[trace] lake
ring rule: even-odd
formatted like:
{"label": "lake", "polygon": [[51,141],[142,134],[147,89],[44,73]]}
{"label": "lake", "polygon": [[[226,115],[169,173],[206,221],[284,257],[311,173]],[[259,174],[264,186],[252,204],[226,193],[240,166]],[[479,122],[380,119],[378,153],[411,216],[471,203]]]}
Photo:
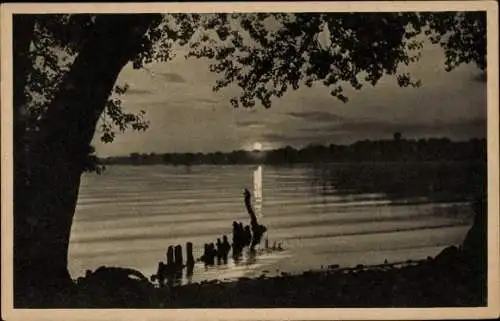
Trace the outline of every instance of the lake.
{"label": "lake", "polygon": [[[398,172],[397,167],[386,163],[381,171],[374,165],[331,164],[322,166],[262,167],[263,189],[262,217],[259,222],[267,226],[269,243],[282,242],[285,251],[246,257],[241,262],[205,268],[201,263],[195,266],[194,275],[183,282],[258,276],[263,273],[297,272],[329,265],[350,266],[421,259],[435,255],[445,247],[461,243],[472,222],[471,209],[461,190],[456,190],[458,183],[453,181],[465,170],[449,171],[443,176],[445,165],[438,168],[434,165],[408,165]],[[249,217],[244,206],[242,190],[246,187],[252,189],[255,166],[245,165],[174,167],[161,165],[147,166],[109,165],[102,175],[87,173],[83,175],[71,236],[69,255],[69,269],[74,278],[85,274],[86,269],[94,270],[100,266],[130,267],[139,270],[148,277],[155,273],[160,260],[166,261],[165,254],[167,246],[194,242],[194,258],[201,257],[204,243],[214,242],[225,233],[231,239],[233,219],[249,224]],[[467,176],[459,181],[468,186]]]}

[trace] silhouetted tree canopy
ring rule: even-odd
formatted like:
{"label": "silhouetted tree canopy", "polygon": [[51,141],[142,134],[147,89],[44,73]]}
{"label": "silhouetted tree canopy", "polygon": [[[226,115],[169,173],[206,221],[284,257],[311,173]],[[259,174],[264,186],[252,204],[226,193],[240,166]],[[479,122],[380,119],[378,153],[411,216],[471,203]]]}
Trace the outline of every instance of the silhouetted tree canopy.
{"label": "silhouetted tree canopy", "polygon": [[[269,108],[274,97],[280,97],[289,90],[320,83],[331,89],[331,95],[344,102],[349,98],[343,93],[346,86],[359,90],[368,85],[375,86],[383,75],[393,75],[400,86],[417,86],[421,83],[399,69],[419,60],[424,39],[420,34],[426,34],[431,42],[443,46],[446,56],[446,69],[451,70],[463,63],[474,63],[483,71],[486,67],[486,12],[448,12],[432,13],[393,12],[389,13],[314,13],[188,14],[144,15],[149,22],[149,28],[143,35],[132,62],[135,69],[153,62],[170,61],[175,55],[175,49],[186,45],[189,49],[188,57],[208,58],[211,62],[210,70],[221,75],[214,86],[214,91],[234,84],[240,87],[242,93],[230,100],[233,105],[251,107],[257,102]],[[32,127],[37,128],[36,123],[79,52],[92,37],[101,32],[112,15],[73,14],[69,15],[33,15],[34,26],[30,51],[31,68],[28,78],[28,104]],[[116,130],[122,132],[129,128],[136,130],[146,130],[149,124],[145,119],[144,111],[134,114],[123,112],[120,98],[130,86],[126,85],[115,85],[101,117],[101,139],[105,142],[113,141]]]}
{"label": "silhouetted tree canopy", "polygon": [[[399,68],[419,60],[424,34],[445,49],[447,71],[463,63],[474,63],[484,71],[486,67],[486,12],[394,13],[314,13],[286,14],[278,13],[226,14],[129,14],[15,15],[13,21],[14,105],[14,299],[16,307],[59,307],[72,297],[74,286],[67,269],[67,256],[72,222],[77,200],[82,171],[95,169],[95,156],[90,145],[98,124],[103,142],[113,142],[116,131],[148,129],[143,111],[133,115],[123,110],[120,98],[128,89],[128,84],[115,84],[120,71],[130,62],[136,70],[154,62],[167,62],[173,58],[178,47],[188,47],[188,57],[210,59],[210,70],[220,75],[214,86],[214,91],[234,84],[241,88],[240,94],[230,100],[234,106],[252,107],[257,103],[270,108],[273,99],[292,89],[321,83],[331,90],[331,95],[345,102],[344,85],[359,90],[368,84],[375,86],[383,75],[393,75],[400,86],[418,86],[419,82]],[[200,155],[187,155],[189,162]],[[293,149],[287,149],[285,153],[294,154]],[[226,157],[216,153],[214,159]]]}
{"label": "silhouetted tree canopy", "polygon": [[242,89],[242,95],[231,100],[234,106],[242,105],[246,107],[253,106],[257,99],[264,107],[270,107],[272,97],[280,97],[289,89],[297,90],[301,85],[311,86],[317,81],[331,89],[331,95],[345,102],[348,98],[343,94],[346,85],[358,90],[367,84],[375,86],[383,75],[395,75],[399,86],[418,86],[421,82],[412,79],[410,74],[399,71],[400,65],[409,65],[419,59],[423,41],[418,35],[424,32],[434,44],[438,43],[445,49],[447,70],[451,70],[462,63],[474,62],[481,69],[485,69],[486,45],[486,15],[480,12],[410,13],[394,13],[354,13],[246,14],[220,14],[209,17],[204,23],[206,30],[215,30],[217,38],[210,37],[205,31],[200,41],[193,44],[190,56],[204,57],[216,60],[211,66],[211,70],[222,75],[214,88],[216,90],[235,83]]}

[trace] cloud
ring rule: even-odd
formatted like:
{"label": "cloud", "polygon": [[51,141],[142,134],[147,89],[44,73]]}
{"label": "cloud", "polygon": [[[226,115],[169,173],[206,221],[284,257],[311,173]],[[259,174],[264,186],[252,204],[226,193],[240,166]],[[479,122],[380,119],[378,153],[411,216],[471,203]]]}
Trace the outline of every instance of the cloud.
{"label": "cloud", "polygon": [[[153,102],[146,102],[141,104],[141,106],[145,106],[149,109],[156,108],[163,108],[172,107],[171,102],[167,101],[155,101]],[[147,113],[147,108],[146,111]]]}
{"label": "cloud", "polygon": [[457,133],[470,134],[474,136],[486,133],[486,120],[483,118],[463,119],[446,121],[440,120],[436,120],[428,122],[413,122],[409,120],[402,120],[398,121],[392,120],[369,119],[365,118],[357,119],[352,118],[346,119],[342,122],[334,125],[330,125],[322,128],[303,128],[299,130],[305,134],[313,132],[344,133],[343,134],[349,133],[353,135],[365,135],[368,139],[371,132],[374,135],[390,135],[396,132],[406,133],[410,136],[416,136],[439,135],[444,131],[450,134]]}
{"label": "cloud", "polygon": [[321,111],[311,111],[309,112],[291,112],[287,114],[290,115],[290,116],[308,121],[321,122],[337,122],[341,121],[345,119],[343,116],[341,116],[327,112]]}
{"label": "cloud", "polygon": [[179,74],[178,73],[160,72],[161,73],[157,73],[154,75],[161,77],[163,81],[174,83],[184,83],[186,82],[184,78]]}
{"label": "cloud", "polygon": [[349,144],[359,140],[370,139],[374,140],[379,139],[388,139],[392,138],[395,132],[401,132],[404,137],[412,138],[431,137],[446,137],[456,140],[465,140],[471,137],[486,137],[486,120],[482,118],[464,119],[445,121],[440,120],[427,122],[413,122],[410,120],[399,120],[401,121],[361,118],[345,118],[344,122],[335,125],[329,124],[325,126],[321,126],[298,128],[291,132],[280,132],[282,131],[268,132],[263,134],[263,139],[278,146],[291,145],[296,147],[305,146],[309,144]]}
{"label": "cloud", "polygon": [[347,138],[349,138],[347,134],[341,133],[335,133],[323,132],[319,131],[315,133],[304,134],[300,134],[270,133],[264,134],[263,137],[266,141],[274,145],[279,148],[286,145],[290,145],[296,147],[301,147],[305,146],[309,144],[320,144],[341,143],[345,143]]}
{"label": "cloud", "polygon": [[200,98],[195,97],[191,99],[187,98],[172,98],[153,101],[145,102],[138,103],[142,106],[147,106],[151,108],[161,107],[162,108],[166,107],[173,108],[179,108],[191,110],[206,110],[210,108],[218,102],[210,99]]}
{"label": "cloud", "polygon": [[305,136],[295,137],[290,135],[279,133],[267,133],[263,135],[264,139],[269,142],[284,144],[294,144],[298,141],[302,141],[304,137]]}
{"label": "cloud", "polygon": [[126,94],[137,95],[145,95],[152,94],[155,93],[151,91],[146,89],[139,89],[129,88],[126,93]]}
{"label": "cloud", "polygon": [[268,134],[264,134],[264,138],[268,139],[266,140],[277,141],[281,141],[285,140],[290,137],[289,136],[284,134],[270,133],[266,133]]}
{"label": "cloud", "polygon": [[239,127],[252,128],[257,128],[264,127],[264,124],[260,121],[247,120],[245,121],[240,121],[236,122],[236,125]]}
{"label": "cloud", "polygon": [[198,102],[209,104],[215,104],[219,103],[219,102],[213,99],[205,98],[196,98],[194,99]]}

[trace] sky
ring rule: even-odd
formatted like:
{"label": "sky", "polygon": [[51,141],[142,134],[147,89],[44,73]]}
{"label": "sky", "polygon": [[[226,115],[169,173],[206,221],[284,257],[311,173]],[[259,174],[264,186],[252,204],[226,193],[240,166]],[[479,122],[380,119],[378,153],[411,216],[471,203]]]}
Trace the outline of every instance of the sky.
{"label": "sky", "polygon": [[480,70],[472,65],[464,65],[450,72],[444,71],[444,53],[440,47],[425,43],[420,61],[408,67],[411,74],[423,82],[420,88],[399,88],[394,78],[385,75],[375,87],[367,86],[359,91],[345,89],[350,101],[344,103],[329,95],[329,89],[320,84],[289,92],[279,99],[274,99],[270,110],[258,105],[254,109],[233,108],[228,100],[239,91],[235,88],[227,88],[219,92],[213,92],[212,87],[219,76],[209,71],[207,60],[185,59],[183,52],[178,52],[176,58],[168,62],[148,65],[146,69],[135,70],[128,64],[118,77],[117,84],[129,84],[130,88],[122,98],[122,104],[126,113],[144,110],[151,127],[145,132],[128,131],[118,134],[113,143],[107,144],[101,143],[97,131],[93,143],[99,156],[115,156],[133,153],[203,152],[228,151],[251,148],[259,142],[265,150],[289,145],[299,147],[309,144],[346,144],[365,139],[391,139],[394,132],[401,132],[404,138],[447,137],[453,140],[466,140],[473,137],[486,137],[486,83]]}

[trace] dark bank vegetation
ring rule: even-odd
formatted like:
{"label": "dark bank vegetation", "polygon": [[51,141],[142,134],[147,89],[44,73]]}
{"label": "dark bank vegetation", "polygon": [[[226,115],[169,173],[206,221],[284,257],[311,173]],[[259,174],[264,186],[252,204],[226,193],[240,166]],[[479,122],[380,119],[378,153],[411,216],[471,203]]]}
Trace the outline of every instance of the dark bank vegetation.
{"label": "dark bank vegetation", "polygon": [[196,153],[133,153],[128,156],[121,156],[102,158],[98,162],[105,165],[114,164],[145,165],[159,164],[178,165],[196,165],[207,164],[216,165],[239,164],[269,164],[273,165],[315,163],[376,162],[449,162],[457,161],[462,162],[486,162],[486,139],[472,139],[468,141],[452,141],[446,138],[430,138],[426,139],[374,140],[364,140],[348,145],[310,145],[298,149],[290,146],[264,151],[251,151],[239,150],[230,152]]}
{"label": "dark bank vegetation", "polygon": [[[69,14],[16,14],[13,18],[13,45],[14,185],[14,307],[57,307],[78,296],[78,288],[71,279],[67,267],[68,245],[82,172],[94,169],[91,143],[97,128],[104,142],[111,142],[116,133],[129,129],[144,130],[148,127],[143,113],[130,114],[123,109],[119,97],[127,91],[127,85],[116,84],[116,80],[123,67],[130,63],[137,69],[151,62],[166,62],[171,59],[177,46],[187,46],[190,57],[211,59],[210,69],[221,76],[213,88],[217,90],[235,83],[242,91],[229,101],[235,106],[251,107],[257,103],[270,108],[273,99],[279,98],[288,90],[320,83],[330,88],[332,96],[344,102],[348,99],[343,93],[342,86],[350,86],[358,90],[367,85],[376,85],[383,75],[392,75],[400,86],[418,86],[419,82],[397,68],[418,61],[422,43],[414,38],[422,33],[445,49],[447,71],[463,63],[475,63],[482,72],[486,67],[486,12],[393,13],[214,14]],[[328,42],[317,42],[318,34],[327,30]],[[112,298],[114,292],[96,293],[93,298],[101,296]],[[275,20],[277,28],[265,28],[268,19]]]}
{"label": "dark bank vegetation", "polygon": [[290,146],[271,150],[259,151],[249,151],[241,150],[224,153],[220,152],[210,153],[152,153],[148,154],[133,153],[128,156],[107,157],[97,160],[96,164],[107,165],[157,165],[161,164],[178,166],[213,165],[241,165],[258,164],[286,166],[301,165],[312,166],[314,185],[323,186],[323,190],[318,192],[327,194],[332,192],[331,186],[338,193],[387,193],[392,199],[414,197],[426,197],[436,201],[469,201],[482,194],[487,177],[486,168],[486,139],[473,139],[466,141],[452,141],[446,138],[400,139],[389,140],[364,140],[348,145],[310,145],[297,149]]}

